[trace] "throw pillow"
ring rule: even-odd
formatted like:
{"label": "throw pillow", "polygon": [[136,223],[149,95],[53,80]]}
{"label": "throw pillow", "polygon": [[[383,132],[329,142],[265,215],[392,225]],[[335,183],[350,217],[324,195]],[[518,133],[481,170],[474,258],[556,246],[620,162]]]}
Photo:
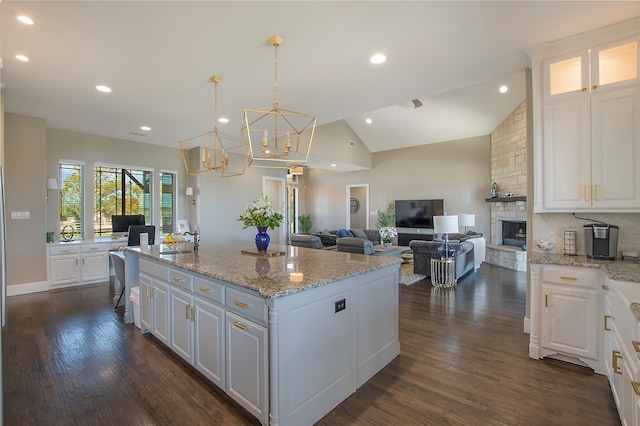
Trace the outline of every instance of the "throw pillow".
{"label": "throw pillow", "polygon": [[339,238],[342,237],[352,237],[354,236],[349,230],[343,229],[341,229],[337,231],[337,235]]}
{"label": "throw pillow", "polygon": [[364,230],[360,229],[353,229],[351,231],[354,237],[366,239],[368,239],[368,237]]}

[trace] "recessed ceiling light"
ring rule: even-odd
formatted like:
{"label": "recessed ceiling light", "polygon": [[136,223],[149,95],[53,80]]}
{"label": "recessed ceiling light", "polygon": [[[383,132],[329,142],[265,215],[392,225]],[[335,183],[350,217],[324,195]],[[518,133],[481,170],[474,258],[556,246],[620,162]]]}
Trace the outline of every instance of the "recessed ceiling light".
{"label": "recessed ceiling light", "polygon": [[217,120],[221,123],[228,123],[229,121],[229,119],[224,117],[222,117]]}
{"label": "recessed ceiling light", "polygon": [[386,61],[386,56],[382,54],[379,53],[374,55],[370,58],[370,62],[374,64],[380,64]]}
{"label": "recessed ceiling light", "polygon": [[508,91],[508,86],[504,85],[501,85],[499,89],[500,93],[504,94],[505,93]]}
{"label": "recessed ceiling light", "polygon": [[368,124],[372,124],[372,119],[368,118],[366,118],[365,122]]}
{"label": "recessed ceiling light", "polygon": [[28,62],[29,60],[29,58],[24,55],[21,55],[19,54],[15,56],[17,60],[24,62]]}
{"label": "recessed ceiling light", "polygon": [[140,129],[144,131],[149,131],[152,129],[148,126],[141,126]]}
{"label": "recessed ceiling light", "polygon": [[26,16],[21,15],[16,18],[21,22],[28,25],[32,25],[34,24],[33,20]]}
{"label": "recessed ceiling light", "polygon": [[109,93],[113,91],[108,87],[103,85],[99,85],[95,87],[97,90],[105,93]]}
{"label": "recessed ceiling light", "polygon": [[337,167],[337,164],[335,163],[331,163],[330,166],[333,167]]}

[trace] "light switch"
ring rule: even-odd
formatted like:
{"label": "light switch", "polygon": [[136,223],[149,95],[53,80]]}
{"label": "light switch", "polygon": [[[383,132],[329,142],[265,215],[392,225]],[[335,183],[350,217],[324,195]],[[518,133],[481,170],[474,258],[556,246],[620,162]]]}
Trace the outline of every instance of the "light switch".
{"label": "light switch", "polygon": [[12,211],[11,214],[11,218],[14,219],[30,219],[30,212],[28,211]]}

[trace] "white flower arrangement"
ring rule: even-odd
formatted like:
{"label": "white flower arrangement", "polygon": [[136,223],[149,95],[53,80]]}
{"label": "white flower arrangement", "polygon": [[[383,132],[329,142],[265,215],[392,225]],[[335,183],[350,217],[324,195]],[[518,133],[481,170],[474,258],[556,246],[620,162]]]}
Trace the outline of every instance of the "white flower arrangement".
{"label": "white flower arrangement", "polygon": [[379,228],[379,232],[380,236],[383,243],[392,243],[394,239],[398,235],[397,230],[393,227],[387,226]]}
{"label": "white flower arrangement", "polygon": [[257,199],[248,204],[246,209],[241,214],[238,221],[242,221],[244,226],[243,229],[254,226],[259,227],[268,227],[272,230],[280,226],[284,216],[278,211],[276,209],[267,195],[266,197]]}

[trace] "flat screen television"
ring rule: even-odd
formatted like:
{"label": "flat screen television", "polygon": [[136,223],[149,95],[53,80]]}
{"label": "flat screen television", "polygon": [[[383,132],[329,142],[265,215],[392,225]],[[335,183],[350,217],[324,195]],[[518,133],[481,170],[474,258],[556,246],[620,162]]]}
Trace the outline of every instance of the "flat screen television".
{"label": "flat screen television", "polygon": [[129,226],[134,225],[145,225],[145,217],[142,213],[138,215],[112,215],[112,233],[127,233],[129,230]]}
{"label": "flat screen television", "polygon": [[433,228],[433,216],[444,215],[444,199],[434,199],[432,200],[395,200],[395,226],[403,228]]}

